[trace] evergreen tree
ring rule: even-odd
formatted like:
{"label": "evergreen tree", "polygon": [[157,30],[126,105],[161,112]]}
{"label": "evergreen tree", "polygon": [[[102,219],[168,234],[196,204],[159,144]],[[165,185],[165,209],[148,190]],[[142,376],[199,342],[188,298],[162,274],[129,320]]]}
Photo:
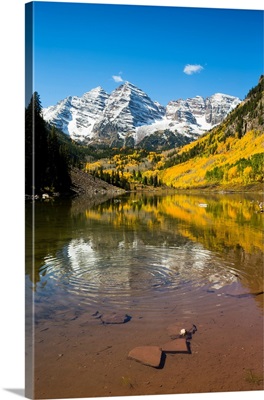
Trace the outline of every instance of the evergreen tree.
{"label": "evergreen tree", "polygon": [[33,107],[32,102],[32,98],[31,101],[25,113],[25,189],[26,193],[30,194],[32,193],[33,183],[33,128]]}
{"label": "evergreen tree", "polygon": [[58,191],[68,191],[70,187],[71,183],[69,172],[69,160],[67,148],[59,143],[55,127],[49,129],[42,116],[42,110],[39,93],[35,92],[32,97],[25,114],[25,186],[26,193],[35,194],[47,188]]}
{"label": "evergreen tree", "polygon": [[68,190],[71,182],[69,172],[69,158],[67,148],[65,145],[63,146],[59,144],[58,138],[56,132],[56,130],[53,126],[48,133],[47,140],[47,158],[46,177],[45,184],[52,189],[61,191]]}
{"label": "evergreen tree", "polygon": [[45,180],[45,176],[47,161],[47,131],[45,122],[41,115],[41,104],[39,94],[35,91],[26,110],[25,123],[25,157],[26,163],[25,167],[26,171],[25,173],[26,181],[26,190],[33,193],[39,191],[41,187],[43,187]]}

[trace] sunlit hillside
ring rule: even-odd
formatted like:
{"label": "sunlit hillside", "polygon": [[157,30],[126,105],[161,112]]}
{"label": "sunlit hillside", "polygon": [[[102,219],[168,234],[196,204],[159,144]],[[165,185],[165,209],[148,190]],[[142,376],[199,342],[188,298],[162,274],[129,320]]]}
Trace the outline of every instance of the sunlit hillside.
{"label": "sunlit hillside", "polygon": [[[209,156],[205,153],[199,154],[187,161],[166,169],[160,173],[160,177],[165,184],[176,188],[189,189],[193,187],[205,187],[219,185],[226,187],[234,185],[246,185],[263,182],[264,133],[260,131],[249,131],[241,139],[229,137],[225,142],[220,142],[216,135],[214,142],[216,146],[215,152]],[[201,139],[192,146],[196,146],[204,142],[208,141],[208,137]],[[192,147],[182,149],[181,155],[185,151],[191,150]]]}
{"label": "sunlit hillside", "polygon": [[244,186],[263,183],[264,149],[264,137],[263,106],[264,100],[263,81],[263,77],[261,77],[258,85],[250,91],[244,102],[243,102],[228,116],[224,122],[196,141],[183,147],[180,151],[176,152],[169,158],[165,164],[165,169],[159,172],[159,176],[163,183],[171,187],[183,189],[211,187],[217,186],[228,187]]}
{"label": "sunlit hillside", "polygon": [[114,149],[110,152],[105,152],[103,157],[88,156],[83,168],[86,172],[111,184],[129,191],[151,190],[158,188],[190,189],[205,188],[212,189],[216,188],[240,190],[241,188],[254,189],[261,189],[263,184],[264,152],[264,115],[263,111],[264,95],[264,80],[262,75],[257,86],[250,90],[244,101],[239,104],[227,117],[222,123],[195,141],[180,148],[162,152],[128,148]]}

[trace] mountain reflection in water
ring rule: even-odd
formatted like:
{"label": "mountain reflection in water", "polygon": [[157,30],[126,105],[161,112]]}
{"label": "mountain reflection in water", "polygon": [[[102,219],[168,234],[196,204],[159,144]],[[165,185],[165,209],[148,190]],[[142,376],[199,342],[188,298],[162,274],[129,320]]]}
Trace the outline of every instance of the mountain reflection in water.
{"label": "mountain reflection in water", "polygon": [[111,307],[121,305],[140,304],[140,307],[150,308],[152,296],[157,296],[161,299],[168,299],[171,293],[177,293],[180,299],[191,297],[195,294],[203,301],[210,292],[220,295],[242,293],[260,293],[263,289],[263,238],[262,233],[263,215],[258,211],[257,198],[246,197],[239,195],[216,195],[212,196],[190,195],[147,196],[142,195],[129,195],[107,201],[91,208],[87,207],[78,200],[78,205],[60,202],[52,204],[37,203],[35,210],[36,229],[35,234],[35,270],[33,275],[28,264],[28,274],[31,278],[39,303],[47,297],[55,300],[67,295],[73,301],[89,305],[107,305]]}

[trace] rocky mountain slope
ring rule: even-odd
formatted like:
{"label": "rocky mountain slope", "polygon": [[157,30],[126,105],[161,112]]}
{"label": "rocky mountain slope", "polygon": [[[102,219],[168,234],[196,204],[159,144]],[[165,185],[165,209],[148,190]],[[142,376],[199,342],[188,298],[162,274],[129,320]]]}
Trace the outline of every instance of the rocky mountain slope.
{"label": "rocky mountain slope", "polygon": [[85,172],[77,168],[71,168],[70,172],[72,185],[71,188],[72,192],[78,195],[85,195],[86,197],[90,197],[94,198],[95,197],[106,196],[106,195],[111,197],[119,195],[125,192],[125,190],[112,185]]}
{"label": "rocky mountain slope", "polygon": [[76,140],[86,144],[103,144],[111,147],[132,146],[164,149],[191,142],[205,132],[220,123],[241,101],[236,97],[218,93],[205,99],[200,96],[183,100],[170,101],[165,108],[157,102],[152,101],[148,95],[131,83],[126,82],[109,94],[99,87],[85,93],[82,97],[70,96],[53,106],[43,109],[43,118]]}

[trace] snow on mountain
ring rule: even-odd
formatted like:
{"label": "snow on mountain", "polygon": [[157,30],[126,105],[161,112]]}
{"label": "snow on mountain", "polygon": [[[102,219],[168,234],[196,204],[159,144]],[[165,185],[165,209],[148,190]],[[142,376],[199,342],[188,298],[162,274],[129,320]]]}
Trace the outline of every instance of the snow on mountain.
{"label": "snow on mountain", "polygon": [[146,137],[169,130],[172,135],[183,135],[190,141],[221,122],[240,102],[239,98],[228,95],[217,93],[205,99],[200,96],[183,100],[181,99],[169,102],[166,108],[157,102],[153,102],[145,92],[128,82],[126,82],[114,90],[111,94],[107,94],[100,86],[86,93],[82,97],[70,96],[53,106],[43,109],[43,118],[63,131],[74,139],[87,143],[104,143],[110,145],[116,144],[121,145],[129,139],[132,145],[138,144]]}
{"label": "snow on mountain", "polygon": [[53,106],[43,109],[43,118],[48,122],[54,125],[65,133],[69,135],[74,139],[81,140],[84,138],[91,138],[92,136],[93,127],[97,120],[99,115],[103,112],[107,100],[109,96],[100,86],[86,93],[82,97],[70,96]]}
{"label": "snow on mountain", "polygon": [[165,113],[165,109],[157,103],[155,103],[140,89],[128,82],[120,86],[111,93],[106,103],[106,106],[102,114],[102,116],[94,127],[94,133],[102,133],[102,130],[108,132],[117,132],[121,137],[125,137],[127,132],[133,131],[137,126],[148,125],[162,118]]}
{"label": "snow on mountain", "polygon": [[237,98],[229,95],[218,93],[217,93],[206,99],[206,112],[205,119],[206,117],[206,122],[209,123],[214,126],[215,125],[219,124],[224,119],[226,115],[234,109],[240,102],[241,101]]}
{"label": "snow on mountain", "polygon": [[147,126],[143,126],[135,129],[134,138],[136,145],[146,136],[152,135],[154,132],[159,131],[169,130],[175,133],[177,132],[190,138],[193,139],[214,127],[216,125],[220,123],[226,116],[230,112],[240,103],[239,99],[235,97],[218,93],[205,99],[201,96],[197,96],[193,98],[189,98],[185,100],[180,99],[175,101],[170,101],[167,106],[165,115],[161,121],[155,122]]}

